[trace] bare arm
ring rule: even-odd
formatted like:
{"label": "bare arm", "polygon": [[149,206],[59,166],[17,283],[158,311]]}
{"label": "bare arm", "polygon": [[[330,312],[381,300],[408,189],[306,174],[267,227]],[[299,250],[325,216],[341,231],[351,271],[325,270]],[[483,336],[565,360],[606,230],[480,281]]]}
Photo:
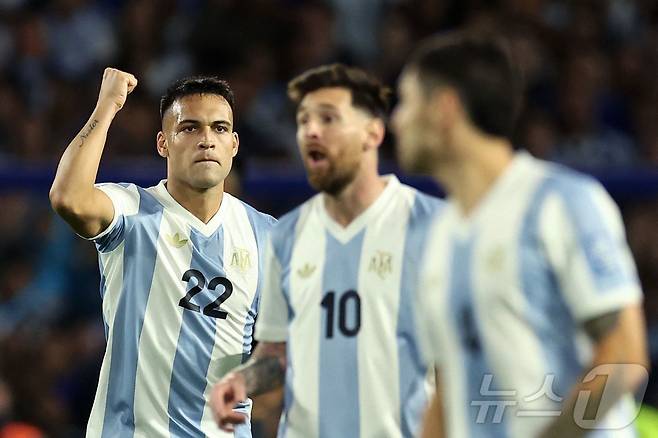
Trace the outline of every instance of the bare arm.
{"label": "bare arm", "polygon": [[253,397],[253,406],[251,414],[252,428],[259,426],[263,437],[275,437],[277,434],[278,426],[283,407],[284,393],[282,386],[278,389]]}
{"label": "bare arm", "polygon": [[87,237],[95,236],[105,229],[113,220],[114,210],[112,203],[106,194],[94,187],[98,170],[108,131],[112,121],[125,102],[127,95],[135,88],[137,81],[133,75],[115,69],[107,68],[104,73],[98,100],[96,106],[87,123],[71,142],[61,157],[49,195],[52,207],[59,215],[63,217],[78,234]]}
{"label": "bare arm", "polygon": [[442,388],[439,371],[435,371],[435,381],[436,391],[424,415],[423,420],[421,438],[441,438],[445,436],[444,423],[444,409],[442,403]]}
{"label": "bare arm", "polygon": [[245,400],[250,396],[259,395],[282,386],[285,378],[286,360],[286,342],[263,342],[258,344],[250,360],[227,375],[214,386],[211,396],[211,404],[214,416],[220,428],[229,432],[234,430],[234,425],[245,422],[245,416],[232,410],[236,404]]}
{"label": "bare arm", "polygon": [[[587,431],[578,426],[574,420],[574,411],[578,395],[584,391],[590,391],[590,396],[585,413],[578,417],[587,418],[602,418],[610,407],[625,394],[634,390],[647,375],[648,359],[646,348],[646,338],[642,310],[638,304],[613,313],[608,314],[587,323],[586,329],[595,343],[595,353],[591,369],[604,365],[610,365],[607,378],[595,378],[589,381],[580,383],[573,388],[563,407],[562,415],[554,420],[543,433],[543,437],[565,436],[572,437],[584,436]],[[640,367],[618,367],[617,364],[634,364]],[[606,403],[600,403],[606,390]]]}

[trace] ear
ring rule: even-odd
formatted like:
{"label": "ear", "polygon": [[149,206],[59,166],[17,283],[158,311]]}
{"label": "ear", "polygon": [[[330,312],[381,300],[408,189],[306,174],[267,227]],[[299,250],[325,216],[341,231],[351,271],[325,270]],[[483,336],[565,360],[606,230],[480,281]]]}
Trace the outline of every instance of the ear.
{"label": "ear", "polygon": [[233,137],[232,156],[233,157],[235,157],[237,155],[239,147],[239,136],[237,132],[234,132],[232,133]]}
{"label": "ear", "polygon": [[157,134],[156,139],[157,151],[160,156],[167,158],[169,154],[165,136],[163,132],[159,131]]}
{"label": "ear", "polygon": [[458,123],[463,118],[465,114],[462,102],[458,93],[454,88],[448,87],[442,87],[435,90],[431,98],[429,115],[432,119],[433,124],[443,129],[450,129]]}
{"label": "ear", "polygon": [[367,122],[366,131],[366,135],[365,150],[373,149],[377,149],[382,143],[384,139],[385,135],[385,125],[383,120],[379,118],[373,118]]}

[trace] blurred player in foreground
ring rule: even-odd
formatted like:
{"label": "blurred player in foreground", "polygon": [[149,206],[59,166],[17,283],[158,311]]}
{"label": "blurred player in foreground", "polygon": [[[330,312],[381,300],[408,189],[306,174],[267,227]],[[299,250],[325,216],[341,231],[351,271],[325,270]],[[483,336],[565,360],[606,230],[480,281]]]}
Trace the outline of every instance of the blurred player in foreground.
{"label": "blurred player in foreground", "polygon": [[310,183],[320,193],[283,217],[273,231],[267,257],[266,280],[256,337],[260,342],[249,362],[224,378],[214,389],[212,401],[219,425],[227,429],[244,419],[232,412],[232,406],[249,396],[269,390],[285,383],[285,400],[279,435],[289,437],[411,437],[417,432],[426,400],[424,384],[426,374],[416,342],[413,302],[420,253],[425,241],[425,230],[441,202],[400,183],[394,175],[380,176],[377,169],[378,149],[384,138],[388,91],[363,71],[336,64],[309,70],[289,83],[289,95],[297,105],[297,138]]}
{"label": "blurred player in foreground", "polygon": [[[521,96],[520,83],[504,49],[493,40],[458,33],[427,41],[410,59],[400,80],[400,101],[393,120],[399,144],[399,159],[405,168],[432,175],[446,189],[450,199],[448,208],[432,226],[420,284],[420,329],[424,335],[423,349],[438,366],[443,396],[435,398],[426,417],[425,436],[461,437],[570,437],[584,435],[588,428],[615,428],[614,436],[633,436],[633,402],[630,394],[646,376],[647,357],[640,288],[625,237],[619,211],[601,185],[590,177],[538,160],[523,152],[514,153],[510,140]],[[607,430],[595,430],[590,436],[611,436]]]}
{"label": "blurred player in foreground", "polygon": [[[98,388],[87,431],[89,437],[133,437],[231,436],[219,430],[213,420],[207,401],[212,384],[249,354],[260,289],[260,254],[273,220],[225,192],[224,183],[238,149],[238,135],[233,130],[233,94],[227,83],[215,77],[187,78],[174,83],[162,98],[160,106],[162,129],[157,135],[157,152],[167,159],[167,179],[146,190],[133,184],[94,184],[109,127],[137,83],[134,75],[108,68],[104,74],[97,105],[88,122],[63,153],[50,194],[52,206],[79,235],[95,242],[99,255],[103,309],[107,342]],[[250,437],[249,423],[235,430],[235,437]],[[248,415],[251,404],[244,400],[236,409]]]}

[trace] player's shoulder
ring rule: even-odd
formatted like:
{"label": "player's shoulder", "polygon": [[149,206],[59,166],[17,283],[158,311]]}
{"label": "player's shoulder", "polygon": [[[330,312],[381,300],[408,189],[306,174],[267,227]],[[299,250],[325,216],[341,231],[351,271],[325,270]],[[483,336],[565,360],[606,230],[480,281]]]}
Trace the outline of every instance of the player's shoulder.
{"label": "player's shoulder", "polygon": [[110,192],[115,193],[126,196],[139,197],[140,191],[144,189],[137,185],[133,183],[129,183],[121,182],[119,183],[109,182],[95,184],[95,187],[100,189],[106,192]]}
{"label": "player's shoulder", "polygon": [[309,213],[313,210],[314,204],[321,201],[321,194],[316,194],[311,198],[290,211],[281,216],[278,221],[274,226],[271,233],[271,241],[273,246],[276,250],[285,246],[290,245],[300,226],[304,226],[308,221]]}
{"label": "player's shoulder", "polygon": [[308,201],[307,201],[281,216],[276,223],[273,228],[272,232],[273,238],[276,236],[289,236],[293,234],[302,213],[302,212],[308,208]]}
{"label": "player's shoulder", "polygon": [[226,192],[224,194],[226,200],[230,203],[233,208],[240,208],[244,210],[252,224],[252,226],[269,230],[276,224],[277,220],[272,216],[258,210],[254,207],[246,202]]}
{"label": "player's shoulder", "polygon": [[400,183],[400,194],[410,208],[412,218],[416,218],[420,219],[425,218],[433,218],[444,210],[446,203],[445,201],[437,197],[430,195],[404,183]]}
{"label": "player's shoulder", "polygon": [[544,178],[547,185],[555,192],[567,194],[571,192],[598,189],[602,185],[592,176],[567,167],[561,164],[548,162],[541,160],[535,160],[540,167],[544,169]]}
{"label": "player's shoulder", "polygon": [[106,194],[121,214],[126,215],[133,215],[138,213],[140,204],[142,202],[142,198],[149,196],[145,189],[133,183],[109,183],[97,183],[95,186]]}
{"label": "player's shoulder", "polygon": [[566,216],[577,222],[590,222],[591,217],[599,215],[616,215],[618,209],[612,198],[598,180],[591,176],[559,164],[534,159],[535,165],[540,172],[541,180],[537,190],[530,201],[529,212],[537,214],[547,220]]}

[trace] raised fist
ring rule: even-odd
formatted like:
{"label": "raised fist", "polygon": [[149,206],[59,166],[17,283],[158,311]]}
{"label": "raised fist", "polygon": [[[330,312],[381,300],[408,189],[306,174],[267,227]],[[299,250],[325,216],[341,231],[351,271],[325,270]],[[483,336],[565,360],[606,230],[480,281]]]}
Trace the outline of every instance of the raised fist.
{"label": "raised fist", "polygon": [[127,98],[127,95],[133,91],[138,82],[134,75],[112,68],[106,68],[104,72],[98,100],[98,106],[110,106],[114,113],[118,112],[123,106]]}

